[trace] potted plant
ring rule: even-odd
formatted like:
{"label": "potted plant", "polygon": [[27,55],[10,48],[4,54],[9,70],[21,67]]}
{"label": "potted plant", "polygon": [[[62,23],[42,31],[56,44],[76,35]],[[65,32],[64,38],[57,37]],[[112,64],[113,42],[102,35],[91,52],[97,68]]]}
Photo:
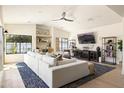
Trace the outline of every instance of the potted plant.
{"label": "potted plant", "polygon": [[123,41],[122,40],[118,40],[118,48],[122,53],[123,45]]}
{"label": "potted plant", "polygon": [[118,48],[120,51],[119,56],[118,54],[119,58],[120,61],[118,62],[122,62],[122,58],[123,58],[122,54],[123,48],[123,41],[122,40],[118,40]]}

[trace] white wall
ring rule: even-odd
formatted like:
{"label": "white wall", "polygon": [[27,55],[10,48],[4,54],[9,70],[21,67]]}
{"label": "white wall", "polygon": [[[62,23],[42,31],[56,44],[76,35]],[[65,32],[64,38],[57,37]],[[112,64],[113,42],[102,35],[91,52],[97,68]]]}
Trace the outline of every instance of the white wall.
{"label": "white wall", "polygon": [[3,24],[2,11],[1,7],[2,8],[0,5],[0,70],[2,70],[3,64],[3,60],[4,62],[3,57],[3,35],[2,28]]}
{"label": "white wall", "polygon": [[63,30],[58,28],[52,27],[51,31],[52,29],[51,34],[52,32],[52,46],[56,52],[56,37],[61,38],[69,38],[70,34],[69,32]]}
{"label": "white wall", "polygon": [[0,29],[0,70],[2,70],[3,64],[3,60],[4,62],[3,57],[3,34],[1,26]]}
{"label": "white wall", "polygon": [[[123,76],[124,74],[124,36],[123,38],[123,58],[122,71]],[[124,17],[123,19],[123,37],[124,35]]]}
{"label": "white wall", "polygon": [[2,6],[0,6],[0,26],[3,26],[3,21],[2,10]]}
{"label": "white wall", "polygon": [[[32,24],[5,24],[5,28],[8,32],[8,34],[12,34],[23,35],[31,35],[32,37],[32,49],[36,49],[36,25]],[[24,59],[24,55],[22,54],[8,54],[10,55],[5,55],[5,63],[14,62],[23,62]]]}
{"label": "white wall", "polygon": [[[84,47],[82,46],[88,46],[92,48],[91,50],[96,50],[96,47],[99,46],[101,47],[102,45],[102,37],[116,36],[118,39],[123,39],[123,32],[124,34],[123,27],[123,23],[122,22],[114,24],[110,25],[107,25],[95,28],[91,29],[81,30],[83,31],[71,33],[71,38],[75,38],[77,42],[77,47],[81,49]],[[79,44],[77,38],[77,34],[86,33],[88,32],[95,32],[96,34],[96,44],[89,44],[91,45],[83,44]],[[118,49],[117,54],[117,62],[118,64],[120,60],[123,60],[121,59],[120,59],[122,55],[119,51]]]}

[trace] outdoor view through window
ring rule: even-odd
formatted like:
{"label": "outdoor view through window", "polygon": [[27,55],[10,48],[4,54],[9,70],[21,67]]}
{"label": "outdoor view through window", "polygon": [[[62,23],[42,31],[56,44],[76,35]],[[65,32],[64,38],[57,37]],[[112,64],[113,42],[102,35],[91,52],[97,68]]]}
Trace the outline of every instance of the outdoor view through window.
{"label": "outdoor view through window", "polygon": [[6,45],[5,43],[6,47],[6,51],[5,49],[6,53],[7,54],[23,54],[28,52],[26,51],[30,51],[32,48],[32,36],[24,35],[17,35],[7,34],[6,37]]}

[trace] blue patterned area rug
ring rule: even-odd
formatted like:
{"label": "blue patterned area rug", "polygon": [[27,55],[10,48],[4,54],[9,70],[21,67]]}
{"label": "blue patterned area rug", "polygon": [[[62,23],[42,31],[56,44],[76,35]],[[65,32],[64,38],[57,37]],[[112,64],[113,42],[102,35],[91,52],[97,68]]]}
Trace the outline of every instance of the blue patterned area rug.
{"label": "blue patterned area rug", "polygon": [[[23,61],[22,63],[18,63],[16,64],[20,74],[22,78],[24,84],[26,88],[48,88],[47,84],[45,84],[45,82],[32,71]],[[96,78],[104,74],[105,73],[106,73],[113,70],[114,68],[115,70],[115,67],[107,66],[99,64],[94,64],[95,66],[96,72],[95,70],[95,75],[86,76],[86,77],[80,79],[65,85],[60,88],[76,88],[83,84]]]}
{"label": "blue patterned area rug", "polygon": [[44,82],[41,78],[40,80],[40,77],[35,74],[23,61],[22,63],[18,63],[16,64],[22,79],[24,84],[26,88],[48,88],[48,87]]}

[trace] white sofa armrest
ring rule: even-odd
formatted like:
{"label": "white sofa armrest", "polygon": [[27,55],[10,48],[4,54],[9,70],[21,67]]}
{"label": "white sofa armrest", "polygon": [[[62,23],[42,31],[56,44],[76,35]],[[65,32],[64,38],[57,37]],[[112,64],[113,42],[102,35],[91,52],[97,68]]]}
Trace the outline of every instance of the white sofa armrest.
{"label": "white sofa armrest", "polygon": [[76,62],[67,64],[54,67],[51,67],[50,69],[53,74],[52,75],[52,85],[49,86],[51,87],[61,87],[61,86],[71,82],[75,80],[79,79],[85,76],[89,75],[88,63],[83,61],[78,61],[80,62]]}

